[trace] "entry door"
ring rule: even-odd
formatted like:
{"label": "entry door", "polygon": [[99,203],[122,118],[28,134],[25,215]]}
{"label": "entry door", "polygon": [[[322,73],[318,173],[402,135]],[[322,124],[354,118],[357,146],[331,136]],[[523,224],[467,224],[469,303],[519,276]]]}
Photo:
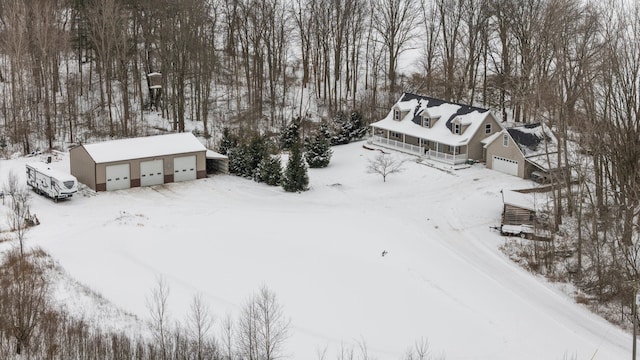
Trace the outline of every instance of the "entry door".
{"label": "entry door", "polygon": [[140,163],[140,186],[148,186],[162,184],[164,183],[163,161],[164,160],[161,159],[157,160],[145,161]]}
{"label": "entry door", "polygon": [[180,157],[174,158],[174,182],[193,180],[197,179],[196,164],[196,155]]}
{"label": "entry door", "polygon": [[116,165],[106,166],[106,190],[108,191],[113,190],[126,189],[130,188],[130,169],[129,164],[122,164]]}

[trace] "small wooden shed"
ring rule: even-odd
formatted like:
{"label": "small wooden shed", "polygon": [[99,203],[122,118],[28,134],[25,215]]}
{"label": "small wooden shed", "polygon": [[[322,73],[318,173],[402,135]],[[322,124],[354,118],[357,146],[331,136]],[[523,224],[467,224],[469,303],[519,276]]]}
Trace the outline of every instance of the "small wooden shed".
{"label": "small wooden shed", "polygon": [[527,194],[509,190],[502,190],[503,203],[504,205],[502,220],[502,225],[534,225],[536,214],[535,199],[533,194]]}

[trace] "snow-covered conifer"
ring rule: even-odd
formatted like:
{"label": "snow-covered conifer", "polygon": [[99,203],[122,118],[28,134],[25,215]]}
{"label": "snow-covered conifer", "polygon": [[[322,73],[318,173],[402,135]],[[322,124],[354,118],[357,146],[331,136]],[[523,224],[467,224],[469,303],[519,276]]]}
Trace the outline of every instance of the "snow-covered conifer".
{"label": "snow-covered conifer", "polygon": [[285,191],[290,192],[294,192],[307,190],[309,180],[308,178],[307,169],[303,159],[301,147],[300,143],[298,142],[292,146],[290,155],[284,174],[282,181],[282,186]]}
{"label": "snow-covered conifer", "polygon": [[265,183],[272,186],[276,186],[280,185],[282,178],[282,169],[281,160],[279,156],[268,156],[261,161],[258,167],[257,172],[256,181]]}
{"label": "snow-covered conifer", "polygon": [[326,167],[329,165],[332,154],[331,146],[328,135],[329,134],[327,122],[322,122],[314,137],[307,146],[305,154],[305,159],[310,168],[319,168]]}

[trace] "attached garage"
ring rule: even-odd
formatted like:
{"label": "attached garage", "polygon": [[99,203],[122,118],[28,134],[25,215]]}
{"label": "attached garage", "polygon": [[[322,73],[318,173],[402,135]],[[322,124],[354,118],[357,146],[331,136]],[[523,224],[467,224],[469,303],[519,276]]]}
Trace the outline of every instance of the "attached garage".
{"label": "attached garage", "polygon": [[510,175],[518,176],[519,162],[515,160],[508,159],[493,155],[492,167],[493,169]]}
{"label": "attached garage", "polygon": [[134,187],[159,185],[166,183],[199,179],[207,176],[206,149],[192,133],[178,133],[174,134],[116,140],[98,143],[78,145],[70,150],[71,173],[78,178],[78,181],[97,191],[105,191],[126,189]]}
{"label": "attached garage", "polygon": [[487,168],[523,178],[529,178],[534,170],[546,172],[550,171],[558,165],[545,159],[553,159],[557,157],[557,141],[550,130],[545,126],[539,123],[534,123],[508,128],[487,138],[483,141]]}

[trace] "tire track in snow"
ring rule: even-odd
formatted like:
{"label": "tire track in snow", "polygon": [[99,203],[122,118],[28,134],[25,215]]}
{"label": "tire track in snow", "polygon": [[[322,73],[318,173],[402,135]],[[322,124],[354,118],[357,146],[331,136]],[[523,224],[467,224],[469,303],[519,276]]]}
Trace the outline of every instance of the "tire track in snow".
{"label": "tire track in snow", "polygon": [[[540,311],[542,303],[545,311],[540,314],[570,333],[575,333],[575,327],[579,328],[592,339],[598,339],[601,345],[606,338],[609,343],[615,344],[620,350],[626,349],[628,344],[619,341],[620,336],[604,336],[616,331],[621,331],[601,318],[575,303],[570,297],[551,288],[547,280],[534,276],[523,269],[484,241],[490,236],[500,236],[495,233],[490,233],[480,225],[465,226],[462,224],[463,218],[459,213],[459,204],[465,203],[458,197],[453,199],[446,213],[447,223],[461,236],[442,241],[448,248],[474,267],[481,274],[514,296],[534,310]],[[590,344],[594,342],[580,334],[579,338],[586,343]],[[598,347],[594,345],[592,353],[597,353]],[[495,278],[499,274],[505,274],[499,278]]]}

